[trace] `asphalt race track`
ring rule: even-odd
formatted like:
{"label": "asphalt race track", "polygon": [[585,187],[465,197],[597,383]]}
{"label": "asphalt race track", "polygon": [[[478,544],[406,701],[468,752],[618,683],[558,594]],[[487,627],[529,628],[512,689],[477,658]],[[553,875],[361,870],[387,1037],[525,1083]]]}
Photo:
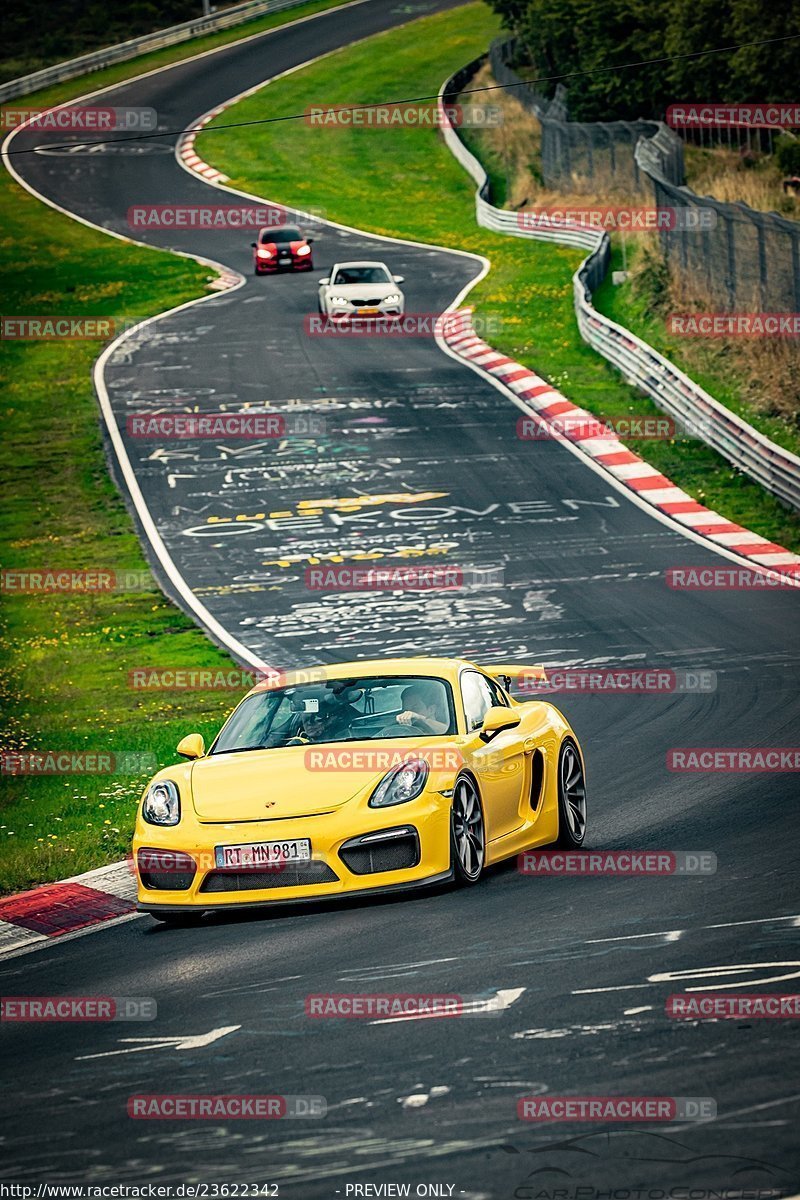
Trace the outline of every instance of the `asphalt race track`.
{"label": "asphalt race track", "polygon": [[[4,1095],[0,1181],[274,1183],[280,1197],[328,1200],[364,1184],[442,1185],[441,1196],[552,1200],[582,1187],[670,1197],[681,1188],[800,1191],[798,1022],[776,1020],[680,1022],[664,1015],[665,998],[687,986],[794,992],[800,969],[796,850],[791,838],[799,798],[796,774],[669,773],[665,757],[672,746],[787,747],[797,742],[798,591],[675,592],[663,575],[677,564],[724,565],[726,561],[648,514],[556,442],[523,442],[514,434],[519,410],[430,341],[312,338],[302,320],[316,309],[316,281],[337,258],[377,257],[402,274],[410,311],[442,311],[479,270],[476,261],[444,251],[382,242],[315,221],[315,271],[310,275],[253,278],[248,233],[141,234],[142,240],[215,259],[246,275],[245,286],[161,319],[154,335],[114,354],[105,375],[117,419],[190,400],[206,412],[243,402],[325,417],[325,436],[282,443],[125,443],[150,512],[177,568],[217,621],[263,659],[283,667],[361,657],[422,653],[566,664],[653,665],[716,673],[717,689],[707,693],[559,697],[587,750],[591,847],[712,851],[719,861],[716,875],[678,878],[528,878],[507,864],[471,890],[212,918],[196,929],[165,930],[146,917],[2,963],[2,994],[152,996],[159,1018],[148,1025],[4,1025],[0,1043],[11,1086]],[[163,129],[181,129],[233,95],[316,55],[409,19],[397,0],[369,0],[116,88],[106,101],[155,107]],[[13,161],[31,187],[72,213],[125,235],[131,204],[229,202],[182,169],[168,152],[26,154]],[[407,548],[427,551],[421,560],[486,570],[488,585],[459,592],[378,594],[309,592],[303,579],[308,557],[365,550],[396,556]],[[520,1095],[543,1094],[704,1096],[717,1101],[717,1121],[651,1126],[531,1125],[515,1117]],[[129,1095],[185,1093],[309,1094],[326,1097],[326,1119],[270,1122],[134,1121],[126,1114]],[[505,992],[508,1006],[490,1017],[389,1022],[311,1020],[304,1015],[304,996],[331,991],[456,993],[473,997]],[[124,1043],[122,1037],[189,1038],[228,1028],[200,1045]],[[23,131],[12,143],[17,151],[42,139]]]}

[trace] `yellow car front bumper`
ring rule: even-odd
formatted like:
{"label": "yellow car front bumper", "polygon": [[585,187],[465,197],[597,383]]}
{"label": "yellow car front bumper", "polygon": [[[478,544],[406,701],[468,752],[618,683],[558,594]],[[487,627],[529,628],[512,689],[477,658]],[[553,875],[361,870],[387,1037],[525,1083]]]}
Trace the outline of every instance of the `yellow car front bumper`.
{"label": "yellow car front bumper", "polygon": [[[350,802],[335,811],[309,817],[232,823],[203,823],[187,812],[178,826],[167,828],[150,825],[139,819],[133,845],[140,911],[208,910],[309,900],[430,885],[450,879],[450,800],[437,793],[425,792],[415,801],[382,809],[371,809],[360,803],[356,812]],[[302,839],[311,840],[311,863],[304,867],[216,869],[215,850],[216,846]],[[412,834],[372,841],[372,835],[399,828],[415,831],[418,850],[413,856],[409,851]],[[171,864],[177,855],[188,855],[195,864],[194,874],[186,887],[188,873]],[[165,866],[165,870],[141,870],[140,851],[156,851],[148,859]],[[385,847],[402,845],[406,851],[388,855],[400,866],[387,862]],[[370,869],[368,849],[374,850],[373,864],[389,864],[389,869]]]}

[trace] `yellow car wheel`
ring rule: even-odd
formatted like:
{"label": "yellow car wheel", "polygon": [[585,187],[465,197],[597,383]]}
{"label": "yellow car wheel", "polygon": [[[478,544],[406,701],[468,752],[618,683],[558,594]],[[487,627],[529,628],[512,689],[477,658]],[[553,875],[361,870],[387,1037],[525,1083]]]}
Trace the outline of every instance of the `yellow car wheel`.
{"label": "yellow car wheel", "polygon": [[470,776],[464,775],[458,778],[454,787],[451,820],[451,863],[455,880],[462,885],[470,885],[478,882],[483,870],[485,855],[485,828],[481,803],[477,787]]}
{"label": "yellow car wheel", "polygon": [[556,845],[566,849],[576,849],[583,845],[586,831],[587,815],[586,787],[583,766],[579,749],[573,740],[567,737],[562,744],[559,756],[558,779],[558,803],[559,831]]}

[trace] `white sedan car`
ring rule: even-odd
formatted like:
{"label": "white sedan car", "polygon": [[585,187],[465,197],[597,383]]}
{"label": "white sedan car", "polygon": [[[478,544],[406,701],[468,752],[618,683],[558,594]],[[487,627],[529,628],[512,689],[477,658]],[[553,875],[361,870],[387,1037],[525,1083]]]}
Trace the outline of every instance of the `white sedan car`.
{"label": "white sedan car", "polygon": [[386,264],[376,261],[355,261],[335,264],[331,270],[330,275],[321,279],[319,289],[319,308],[321,313],[332,318],[346,319],[352,317],[399,317],[404,313],[405,297],[397,285],[403,281],[404,276],[391,274]]}

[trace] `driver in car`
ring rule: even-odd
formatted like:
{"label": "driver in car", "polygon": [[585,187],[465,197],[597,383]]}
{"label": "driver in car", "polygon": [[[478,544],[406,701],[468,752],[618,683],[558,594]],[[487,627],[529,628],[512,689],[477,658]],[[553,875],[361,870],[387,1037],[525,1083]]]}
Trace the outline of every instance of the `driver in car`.
{"label": "driver in car", "polygon": [[410,685],[404,689],[401,695],[402,710],[395,718],[399,725],[415,725],[436,734],[448,732],[451,722],[442,719],[441,702],[441,688],[433,682],[420,681]]}
{"label": "driver in car", "polygon": [[350,731],[350,720],[359,713],[347,700],[346,696],[335,695],[329,699],[320,701],[318,710],[305,712],[302,717],[301,726],[290,743],[305,742],[334,741],[348,736]]}

